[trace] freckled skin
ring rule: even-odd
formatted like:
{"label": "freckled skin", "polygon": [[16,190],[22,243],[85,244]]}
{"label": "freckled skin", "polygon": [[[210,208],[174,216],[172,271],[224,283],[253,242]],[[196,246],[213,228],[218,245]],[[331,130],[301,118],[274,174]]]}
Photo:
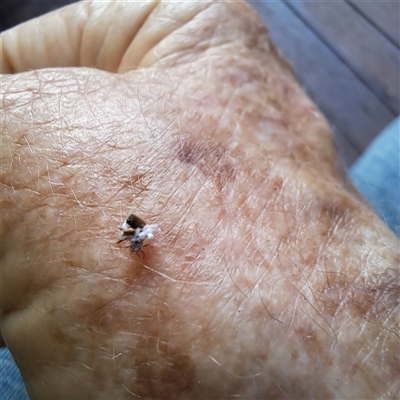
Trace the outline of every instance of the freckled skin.
{"label": "freckled skin", "polygon": [[[394,399],[399,393],[398,325],[399,261],[397,239],[351,188],[338,170],[331,133],[325,120],[295,81],[290,68],[274,48],[264,27],[247,4],[191,2],[175,3],[94,3],[90,6],[80,3],[59,12],[63,21],[77,21],[78,27],[66,42],[57,28],[60,20],[50,15],[40,21],[58,41],[53,49],[31,47],[27,41],[35,27],[24,26],[3,35],[4,60],[2,81],[3,95],[1,246],[1,331],[22,372],[31,398],[94,398],[117,399],[148,398],[216,399],[229,398],[371,398]],[[116,243],[121,222],[133,211],[148,223],[161,227],[141,258]],[[60,68],[37,70],[53,60]],[[111,30],[116,14],[123,29]],[[67,58],[76,45],[81,58]]]}

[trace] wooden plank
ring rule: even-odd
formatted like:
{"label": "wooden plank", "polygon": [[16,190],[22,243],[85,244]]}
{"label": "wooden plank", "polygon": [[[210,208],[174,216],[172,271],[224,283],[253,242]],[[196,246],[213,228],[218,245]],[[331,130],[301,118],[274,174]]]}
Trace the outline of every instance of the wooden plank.
{"label": "wooden plank", "polygon": [[329,2],[312,2],[301,0],[288,0],[287,4],[341,59],[382,101],[393,113],[398,114],[400,110],[400,50],[394,45],[353,8],[343,0],[337,0]]}
{"label": "wooden plank", "polygon": [[351,167],[361,154],[360,152],[356,150],[352,143],[350,143],[346,136],[340,131],[336,127],[332,126],[333,134],[339,157],[347,168]]}
{"label": "wooden plank", "polygon": [[0,7],[0,30],[3,31],[11,28],[16,25],[29,19],[40,15],[41,11],[39,6],[36,2],[18,1],[6,0],[2,0]]}
{"label": "wooden plank", "polygon": [[379,29],[400,49],[400,2],[397,0],[392,1],[382,0],[367,1],[353,0],[348,0],[350,4],[356,8],[360,12],[375,26]]}
{"label": "wooden plank", "polygon": [[272,39],[282,53],[293,65],[300,82],[325,115],[330,123],[345,135],[355,146],[357,151],[362,153],[379,132],[396,117],[353,73],[283,2],[250,2],[270,30]]}

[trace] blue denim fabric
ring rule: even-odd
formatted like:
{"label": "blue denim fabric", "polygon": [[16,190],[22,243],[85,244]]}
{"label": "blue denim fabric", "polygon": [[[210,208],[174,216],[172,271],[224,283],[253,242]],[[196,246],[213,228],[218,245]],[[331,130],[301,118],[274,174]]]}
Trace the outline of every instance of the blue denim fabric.
{"label": "blue denim fabric", "polygon": [[400,117],[398,117],[379,135],[364,153],[357,161],[351,169],[350,176],[357,188],[375,210],[397,236],[400,236]]}
{"label": "blue denim fabric", "polygon": [[0,400],[29,400],[22,378],[12,356],[7,348],[0,348]]}
{"label": "blue denim fabric", "polygon": [[[400,163],[399,159],[400,153],[399,145],[400,129],[400,117],[387,128],[382,133],[371,145],[355,164],[350,173],[351,178],[358,189],[369,202],[376,211],[396,234],[399,235],[400,185]],[[16,365],[8,349],[4,348],[0,350],[0,400],[29,400],[22,378]]]}

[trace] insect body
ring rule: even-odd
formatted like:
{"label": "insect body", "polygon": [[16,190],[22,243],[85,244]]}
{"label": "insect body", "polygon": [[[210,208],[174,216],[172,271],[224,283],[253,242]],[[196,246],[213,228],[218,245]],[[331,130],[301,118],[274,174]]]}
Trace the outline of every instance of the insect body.
{"label": "insect body", "polygon": [[145,239],[154,239],[154,233],[157,229],[159,227],[155,224],[151,225],[147,225],[142,219],[132,213],[123,223],[121,227],[119,227],[121,235],[117,243],[127,240],[131,241],[130,242],[130,247],[132,252],[138,253],[141,249],[142,246]]}

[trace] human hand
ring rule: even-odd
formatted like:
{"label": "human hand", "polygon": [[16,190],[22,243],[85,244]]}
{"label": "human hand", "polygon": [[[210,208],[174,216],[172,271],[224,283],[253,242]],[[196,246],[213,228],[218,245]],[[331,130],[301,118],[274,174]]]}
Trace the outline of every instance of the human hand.
{"label": "human hand", "polygon": [[[245,3],[90,2],[79,3],[3,33],[3,87],[2,178],[2,277],[1,300],[3,337],[19,365],[31,398],[231,398],[394,398],[398,392],[398,240],[362,201],[338,172],[330,130],[322,116],[296,83],[289,68],[276,52],[258,18]],[[132,212],[161,228],[141,257],[118,243],[118,226]]]}

